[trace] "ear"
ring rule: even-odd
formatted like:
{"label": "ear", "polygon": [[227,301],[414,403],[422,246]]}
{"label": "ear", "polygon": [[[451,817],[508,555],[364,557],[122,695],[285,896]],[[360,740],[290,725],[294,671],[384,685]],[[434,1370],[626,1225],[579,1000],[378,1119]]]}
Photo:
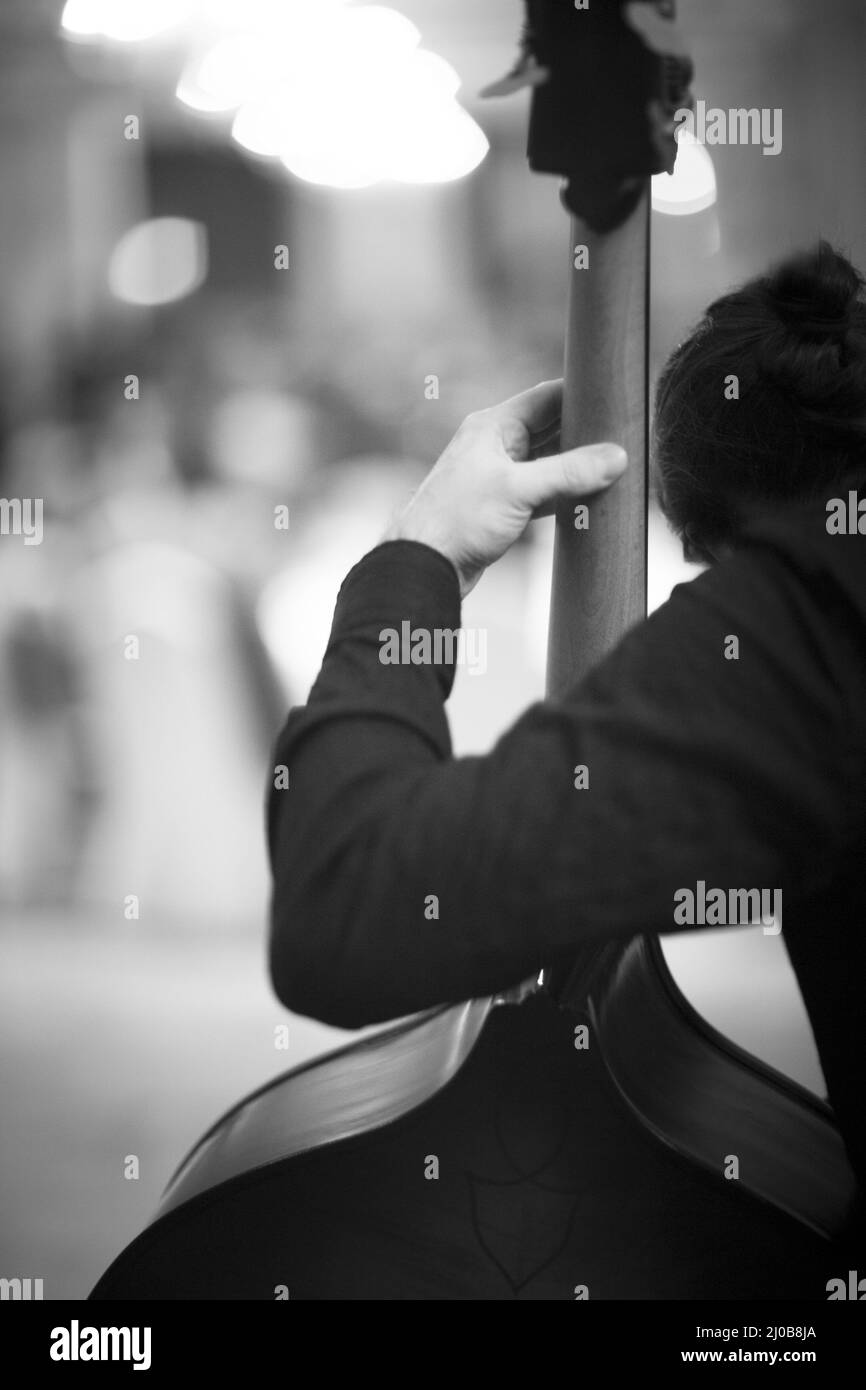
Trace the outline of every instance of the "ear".
{"label": "ear", "polygon": [[716,550],[708,545],[705,540],[696,539],[692,523],[686,523],[682,532],[683,556],[688,562],[709,565],[716,563],[720,557]]}

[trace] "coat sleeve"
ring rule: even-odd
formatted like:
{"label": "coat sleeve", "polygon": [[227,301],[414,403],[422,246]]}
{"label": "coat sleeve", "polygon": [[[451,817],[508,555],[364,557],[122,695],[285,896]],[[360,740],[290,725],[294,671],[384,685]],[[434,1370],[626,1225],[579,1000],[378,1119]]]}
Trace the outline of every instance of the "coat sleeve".
{"label": "coat sleeve", "polygon": [[510,987],[579,946],[608,938],[678,930],[675,894],[703,882],[709,887],[782,890],[785,906],[808,901],[832,875],[862,813],[863,711],[846,697],[845,651],[795,565],[773,548],[758,546],[675,590],[669,602],[627,636],[593,674],[562,699],[532,705],[486,756],[452,757],[444,707],[454,676],[454,664],[383,664],[383,632],[452,630],[459,625],[459,592],[453,568],[439,553],[413,542],[389,542],[365,556],[343,583],[323,667],[306,706],[293,710],[277,744],[275,763],[288,771],[288,785],[269,793],[269,843],[273,880],[270,958],[274,988],[287,1007],[342,1027],[355,1027]]}

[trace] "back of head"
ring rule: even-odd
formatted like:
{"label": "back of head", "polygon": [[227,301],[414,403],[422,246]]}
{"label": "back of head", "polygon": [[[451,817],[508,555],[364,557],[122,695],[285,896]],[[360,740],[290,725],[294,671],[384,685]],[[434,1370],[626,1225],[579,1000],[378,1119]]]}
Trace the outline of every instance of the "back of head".
{"label": "back of head", "polygon": [[723,547],[735,546],[744,528],[758,514],[802,500],[829,497],[835,485],[866,466],[866,306],[863,279],[847,259],[823,241],[813,251],[789,258],[774,270],[713,303],[695,332],[673,353],[658,383],[654,446],[663,511],[682,538],[688,558],[709,559]]}

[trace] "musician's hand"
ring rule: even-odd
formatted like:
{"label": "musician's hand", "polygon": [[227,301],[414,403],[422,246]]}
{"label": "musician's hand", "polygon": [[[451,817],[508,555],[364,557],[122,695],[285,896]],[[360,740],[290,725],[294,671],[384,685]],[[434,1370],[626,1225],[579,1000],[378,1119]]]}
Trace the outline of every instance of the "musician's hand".
{"label": "musician's hand", "polygon": [[454,564],[464,597],[474,586],[484,569],[500,557],[519,537],[532,517],[550,513],[561,498],[586,496],[604,489],[621,475],[627,464],[625,450],[613,443],[599,443],[552,455],[542,452],[558,442],[563,382],[549,380],[494,407],[469,415],[405,509],[388,530],[385,540],[407,539],[422,542],[441,552]]}

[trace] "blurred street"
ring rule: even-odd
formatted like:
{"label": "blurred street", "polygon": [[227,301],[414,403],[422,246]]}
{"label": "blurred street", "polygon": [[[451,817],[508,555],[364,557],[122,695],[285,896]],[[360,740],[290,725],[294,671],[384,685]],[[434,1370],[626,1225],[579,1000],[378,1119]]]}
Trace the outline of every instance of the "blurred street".
{"label": "blurred street", "polygon": [[[3,1114],[0,1130],[0,1167],[6,1176],[0,1199],[0,1266],[43,1281],[45,1299],[84,1298],[106,1265],[152,1216],[162,1189],[183,1155],[220,1114],[267,1079],[342,1041],[347,1035],[287,1015],[274,998],[266,979],[264,944],[258,953],[242,938],[173,931],[143,932],[138,924],[24,914],[0,933],[0,1016],[3,1020],[0,1078]],[[275,1026],[289,1022],[289,1051],[275,1049]],[[139,1157],[140,1179],[124,1178],[124,1161],[129,1154]]]}

